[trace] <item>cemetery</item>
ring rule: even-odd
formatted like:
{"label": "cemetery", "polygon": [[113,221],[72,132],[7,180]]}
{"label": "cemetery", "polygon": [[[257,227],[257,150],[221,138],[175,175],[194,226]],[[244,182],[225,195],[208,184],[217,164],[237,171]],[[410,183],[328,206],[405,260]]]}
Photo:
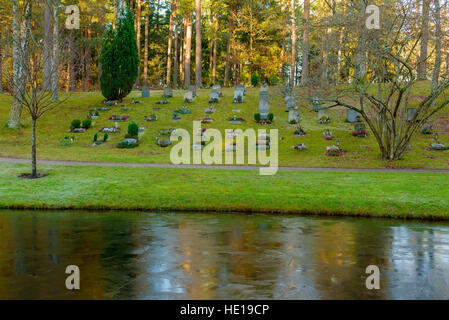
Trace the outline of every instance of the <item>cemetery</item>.
{"label": "cemetery", "polygon": [[[449,284],[442,281],[449,258],[449,70],[447,3],[436,1],[388,1],[380,3],[361,1],[228,1],[146,0],[12,1],[0,0],[0,237],[3,241],[0,263],[0,298],[63,299],[177,299],[181,300],[272,299],[430,299],[448,296]],[[374,266],[382,271],[381,280],[371,288],[368,273]],[[192,316],[201,308],[187,307]],[[82,291],[79,287],[79,269],[82,275]]]}

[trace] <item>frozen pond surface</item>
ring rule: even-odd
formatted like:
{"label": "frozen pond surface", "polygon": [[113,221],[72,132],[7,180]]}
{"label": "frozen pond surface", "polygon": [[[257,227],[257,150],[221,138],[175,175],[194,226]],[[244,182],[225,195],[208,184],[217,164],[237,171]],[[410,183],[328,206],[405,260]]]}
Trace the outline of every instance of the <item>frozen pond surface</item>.
{"label": "frozen pond surface", "polygon": [[[260,215],[187,213],[77,212],[38,212],[0,211],[0,298],[44,299],[48,298],[71,299],[338,299],[449,299],[449,224],[444,222],[432,223],[388,220]],[[81,290],[69,291],[65,286],[67,265],[78,265],[81,275]],[[380,290],[368,290],[365,286],[367,265],[377,265],[380,269]]]}

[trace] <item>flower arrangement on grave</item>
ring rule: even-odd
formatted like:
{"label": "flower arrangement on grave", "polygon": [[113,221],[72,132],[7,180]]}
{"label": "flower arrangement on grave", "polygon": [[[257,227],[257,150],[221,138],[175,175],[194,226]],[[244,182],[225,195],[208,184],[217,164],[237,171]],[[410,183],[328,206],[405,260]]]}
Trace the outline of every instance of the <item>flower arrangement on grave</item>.
{"label": "flower arrangement on grave", "polygon": [[130,103],[135,104],[142,104],[143,102],[142,101],[138,101],[133,98],[132,97],[132,102]]}
{"label": "flower arrangement on grave", "polygon": [[332,140],[334,137],[332,133],[331,133],[329,129],[326,129],[325,133],[324,131],[323,134],[323,138],[326,140]]}
{"label": "flower arrangement on grave", "polygon": [[121,130],[120,126],[116,126],[114,127],[104,127],[99,130],[99,132],[108,133],[112,133],[119,132]]}
{"label": "flower arrangement on grave", "polygon": [[176,111],[173,111],[172,116],[172,121],[176,122],[181,120],[181,118]]}
{"label": "flower arrangement on grave", "polygon": [[144,117],[145,121],[154,121],[158,120],[158,118],[156,114],[151,114],[151,115],[147,117],[147,116]]}
{"label": "flower arrangement on grave", "polygon": [[172,136],[170,135],[176,131],[176,128],[170,128],[168,129],[163,129],[159,130],[159,135],[162,136]]}
{"label": "flower arrangement on grave", "polygon": [[198,136],[203,136],[207,130],[207,128],[199,128],[196,134]]}
{"label": "flower arrangement on grave", "polygon": [[87,118],[93,119],[93,120],[98,118],[99,116],[99,112],[97,111],[93,112],[89,112],[89,115],[88,113]]}
{"label": "flower arrangement on grave", "polygon": [[429,125],[425,125],[421,131],[422,134],[428,135],[433,133],[433,125],[431,124],[427,124]]}
{"label": "flower arrangement on grave", "polygon": [[260,113],[256,113],[254,116],[254,118],[257,123],[265,125],[266,124],[272,124],[274,118],[274,114],[272,113],[268,113],[267,118],[267,119],[262,120],[261,117]]}
{"label": "flower arrangement on grave", "polygon": [[204,109],[205,113],[215,113],[216,111],[216,109],[211,105],[210,104],[209,108]]}
{"label": "flower arrangement on grave", "polygon": [[90,112],[102,112],[111,110],[111,108],[103,107],[97,107],[92,109],[91,108]]}
{"label": "flower arrangement on grave", "polygon": [[120,149],[129,149],[134,148],[138,146],[138,140],[139,128],[137,124],[133,120],[128,126],[128,131],[126,135],[125,134],[125,139],[117,144],[116,147]]}
{"label": "flower arrangement on grave", "polygon": [[75,137],[73,136],[66,136],[60,141],[60,145],[63,146],[69,146],[73,144],[75,140]]}
{"label": "flower arrangement on grave", "polygon": [[306,136],[306,132],[305,131],[302,127],[303,126],[298,126],[296,130],[294,131],[294,135],[297,137],[302,137]]}
{"label": "flower arrangement on grave", "polygon": [[118,105],[118,101],[115,100],[111,101],[104,100],[103,103],[104,104],[107,106],[109,106]]}
{"label": "flower arrangement on grave", "polygon": [[256,142],[256,149],[270,149],[271,142],[271,138],[269,134],[262,134],[258,136],[258,140]]}
{"label": "flower arrangement on grave", "polygon": [[293,120],[290,120],[289,124],[296,124],[299,122],[295,119],[291,119]]}
{"label": "flower arrangement on grave", "polygon": [[90,127],[92,122],[90,119],[86,119],[81,122],[81,120],[77,119],[76,119],[72,121],[70,127],[70,132],[75,133],[85,133]]}
{"label": "flower arrangement on grave", "polygon": [[436,143],[431,144],[431,149],[439,151],[449,150],[449,146],[445,146],[442,142],[438,141],[439,138],[438,133],[435,133],[434,135],[434,139]]}
{"label": "flower arrangement on grave", "polygon": [[358,130],[354,130],[352,133],[352,136],[357,137],[359,137],[363,138],[367,137],[368,134],[366,130],[362,129]]}
{"label": "flower arrangement on grave", "polygon": [[233,102],[236,103],[240,103],[244,102],[242,101],[243,99],[241,95],[237,95],[236,99],[235,97]]}
{"label": "flower arrangement on grave", "polygon": [[328,124],[330,121],[330,117],[328,116],[322,116],[318,121],[319,124]]}
{"label": "flower arrangement on grave", "polygon": [[115,115],[111,115],[109,118],[110,121],[122,121],[120,122],[126,121],[131,117],[127,115],[123,116]]}
{"label": "flower arrangement on grave", "polygon": [[184,106],[186,105],[183,105],[182,108],[180,108],[174,111],[177,113],[182,114],[189,114],[193,112],[189,109]]}
{"label": "flower arrangement on grave", "polygon": [[166,98],[165,96],[164,99],[160,101],[157,101],[156,104],[160,104],[164,105],[169,103],[167,99]]}
{"label": "flower arrangement on grave", "polygon": [[341,156],[345,153],[344,152],[340,147],[336,146],[329,146],[327,147],[326,148],[326,155],[329,156]]}
{"label": "flower arrangement on grave", "polygon": [[306,148],[305,144],[301,143],[302,144],[294,145],[292,147],[293,149],[301,151],[306,150]]}
{"label": "flower arrangement on grave", "polygon": [[212,123],[213,121],[214,120],[210,117],[209,113],[206,113],[206,117],[201,120],[201,123]]}
{"label": "flower arrangement on grave", "polygon": [[236,117],[238,116],[234,115],[233,116],[228,118],[228,121],[232,124],[239,124],[245,121],[245,119],[241,117]]}

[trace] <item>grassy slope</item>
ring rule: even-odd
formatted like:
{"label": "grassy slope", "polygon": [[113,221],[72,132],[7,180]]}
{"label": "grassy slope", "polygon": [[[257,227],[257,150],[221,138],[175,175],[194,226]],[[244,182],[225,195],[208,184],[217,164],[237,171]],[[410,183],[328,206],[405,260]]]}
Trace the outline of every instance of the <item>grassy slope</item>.
{"label": "grassy slope", "polygon": [[220,170],[192,169],[93,167],[61,166],[42,166],[41,171],[51,174],[45,178],[31,181],[17,178],[18,173],[29,171],[29,165],[0,163],[0,208],[17,208],[130,209],[161,210],[200,210],[296,213],[339,214],[418,218],[449,218],[449,175],[438,173],[326,172],[279,172],[273,176],[260,176],[256,170]]}
{"label": "grassy slope", "polygon": [[[172,127],[185,128],[191,132],[192,120],[199,120],[204,117],[204,110],[208,105],[209,90],[199,90],[199,97],[189,106],[194,114],[182,116],[182,120],[176,124],[171,121],[172,111],[181,106],[183,91],[175,91],[175,97],[171,99],[169,105],[156,106],[155,102],[161,99],[162,91],[152,91],[152,97],[144,99],[144,104],[132,106],[133,110],[125,112],[116,107],[109,111],[101,114],[100,118],[95,121],[93,128],[86,133],[77,135],[77,142],[72,147],[61,147],[58,142],[66,135],[71,121],[75,118],[84,119],[89,109],[101,105],[102,98],[100,93],[77,93],[72,95],[69,101],[52,114],[45,115],[39,124],[38,157],[44,159],[126,162],[136,162],[169,163],[170,148],[163,149],[156,146],[154,140],[159,129]],[[352,125],[344,122],[346,113],[344,109],[336,109],[331,111],[332,122],[328,125],[319,125],[316,121],[317,114],[310,111],[310,106],[301,100],[299,104],[301,114],[303,119],[302,123],[308,134],[306,138],[295,138],[293,134],[295,126],[287,124],[287,114],[279,88],[270,88],[271,99],[269,108],[275,115],[275,123],[271,126],[259,126],[254,123],[253,116],[258,108],[258,89],[249,89],[244,104],[232,104],[233,89],[224,89],[224,95],[217,107],[218,112],[212,116],[216,122],[204,126],[220,129],[224,133],[225,128],[238,128],[239,126],[229,124],[226,119],[234,114],[231,109],[242,109],[237,115],[244,117],[247,121],[243,128],[278,128],[280,137],[279,146],[279,166],[329,167],[346,167],[377,168],[385,166],[435,168],[449,168],[449,152],[429,151],[425,150],[433,137],[418,134],[412,144],[413,148],[404,160],[393,162],[379,161],[377,147],[372,135],[366,139],[355,138],[350,135]],[[141,146],[132,150],[122,150],[114,147],[116,143],[122,139],[125,133],[110,135],[111,139],[109,143],[96,148],[88,147],[95,132],[104,126],[112,126],[113,122],[106,120],[110,114],[131,115],[131,119],[146,127]],[[24,121],[25,129],[18,131],[11,131],[3,126],[7,119],[10,107],[11,97],[0,94],[0,156],[28,158],[30,153],[30,121],[25,117]],[[326,128],[330,129],[341,142],[342,147],[348,150],[348,154],[341,158],[325,157],[325,146],[332,145],[335,141],[325,141],[322,137],[322,133]],[[441,141],[449,145],[448,109],[438,115],[433,122],[440,134]],[[153,114],[152,107],[161,107],[161,111],[155,112],[161,118],[156,122],[143,122],[144,115]],[[291,149],[292,145],[303,142],[307,145],[308,150],[301,152]],[[414,94],[419,95],[428,89],[428,83],[421,83]],[[139,92],[133,92],[123,103],[129,104],[132,97],[139,97]],[[122,123],[122,127],[126,132],[127,123]]]}

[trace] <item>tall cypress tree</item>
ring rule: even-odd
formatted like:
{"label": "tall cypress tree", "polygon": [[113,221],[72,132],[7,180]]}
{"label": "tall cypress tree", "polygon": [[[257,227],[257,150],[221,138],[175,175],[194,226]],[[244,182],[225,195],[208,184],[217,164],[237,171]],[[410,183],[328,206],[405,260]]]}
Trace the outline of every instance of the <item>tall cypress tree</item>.
{"label": "tall cypress tree", "polygon": [[117,27],[115,31],[109,26],[103,40],[103,44],[100,58],[102,66],[102,72],[100,80],[102,93],[107,100],[121,100],[130,93],[136,80],[137,76],[139,59],[138,60],[136,37],[134,26],[134,16],[132,12],[125,8],[119,18],[117,23]]}

